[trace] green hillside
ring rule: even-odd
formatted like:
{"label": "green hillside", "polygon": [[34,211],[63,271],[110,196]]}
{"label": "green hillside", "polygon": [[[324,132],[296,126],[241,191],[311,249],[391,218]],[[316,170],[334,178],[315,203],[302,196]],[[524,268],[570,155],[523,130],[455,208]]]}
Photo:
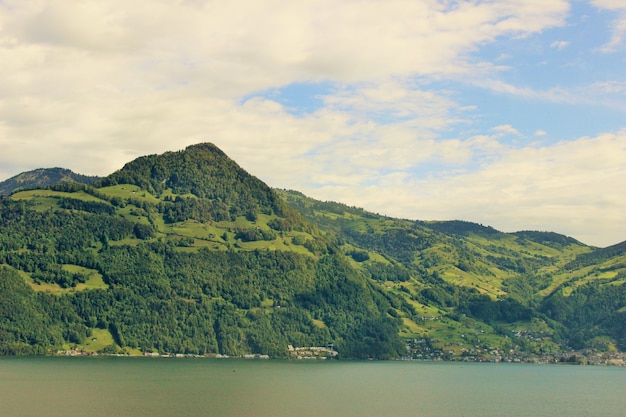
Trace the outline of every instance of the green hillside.
{"label": "green hillside", "polygon": [[433,344],[443,352],[461,353],[509,350],[513,348],[537,355],[569,347],[578,349],[588,347],[607,349],[626,349],[626,280],[626,247],[625,243],[602,249],[590,247],[569,237],[550,232],[525,231],[514,233],[503,233],[489,227],[462,221],[431,222],[394,219],[335,202],[322,202],[311,199],[298,192],[281,190],[281,197],[321,229],[334,233],[339,246],[370,279],[385,291],[400,297],[403,303],[411,305],[417,314],[399,313],[403,320],[402,335],[424,340],[432,350]]}
{"label": "green hillside", "polygon": [[[200,144],[179,152],[140,158],[126,165],[123,169],[94,184],[65,183],[43,189],[20,191],[1,201],[0,234],[0,274],[5,287],[1,296],[0,352],[7,354],[53,353],[61,349],[88,349],[94,334],[109,334],[113,342],[98,349],[105,353],[140,352],[241,355],[250,353],[284,357],[289,356],[288,346],[304,347],[333,345],[341,357],[388,358],[402,354],[404,347],[397,332],[400,320],[385,313],[391,307],[385,296],[354,268],[326,237],[279,198],[274,191],[239,167],[211,144]],[[28,321],[26,312],[15,318],[12,313],[16,302],[41,320]]]}
{"label": "green hillside", "polygon": [[90,183],[57,181],[26,191],[15,190],[0,202],[0,354],[53,354],[60,351],[140,354],[144,353],[245,355],[253,353],[287,358],[295,352],[288,347],[321,347],[324,356],[336,350],[340,358],[523,358],[565,354],[572,349],[591,349],[595,352],[626,351],[626,244],[599,249],[555,233],[527,231],[506,234],[489,227],[462,221],[432,222],[390,218],[338,203],[316,201],[294,191],[274,190],[246,172],[213,144],[198,144],[181,151],[138,158],[111,175]]}
{"label": "green hillside", "polygon": [[68,169],[60,168],[49,168],[45,169],[41,168],[19,174],[4,181],[0,182],[0,196],[4,195],[8,195],[19,189],[27,189],[40,188],[58,184],[75,182],[89,184],[99,179],[98,177],[94,177],[77,174]]}

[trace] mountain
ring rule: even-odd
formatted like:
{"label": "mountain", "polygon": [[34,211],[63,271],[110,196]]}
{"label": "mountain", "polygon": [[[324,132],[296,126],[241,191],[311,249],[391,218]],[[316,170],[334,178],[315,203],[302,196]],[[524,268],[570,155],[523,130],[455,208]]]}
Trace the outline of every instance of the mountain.
{"label": "mountain", "polygon": [[42,188],[63,183],[74,182],[88,184],[100,179],[97,177],[87,176],[75,173],[69,169],[59,168],[41,168],[19,174],[0,183],[0,195],[9,195],[15,191],[25,189]]}
{"label": "mountain", "polygon": [[0,230],[0,281],[3,287],[0,302],[0,352],[7,354],[39,354],[79,348],[89,352],[147,352],[232,355],[265,354],[280,358],[290,355],[288,347],[321,347],[314,352],[332,356],[331,344],[341,357],[366,358],[397,358],[405,349],[397,332],[399,320],[385,313],[392,307],[383,292],[372,285],[322,233],[281,200],[272,189],[242,169],[212,144],[199,144],[181,151],[138,158],[119,171],[91,185],[67,183],[48,188],[17,192],[1,201]]}
{"label": "mountain", "polygon": [[623,351],[626,347],[626,242],[606,248],[592,248],[570,237],[550,232],[525,231],[513,233],[502,233],[492,228],[469,222],[457,221],[426,222],[391,218],[339,203],[317,201],[295,191],[277,190],[285,201],[322,230],[335,234],[339,249],[351,257],[364,274],[412,307],[416,314],[402,314],[401,334],[406,338],[416,338],[429,343],[416,346],[416,354],[424,354],[424,347],[458,355],[484,356],[486,351],[520,350],[525,354],[540,355],[568,348],[588,348]]}
{"label": "mountain", "polygon": [[492,360],[569,357],[571,349],[588,349],[590,359],[626,350],[626,243],[599,250],[557,233],[528,231],[506,234],[487,226],[461,221],[433,222],[391,218],[335,202],[320,202],[295,191],[273,189],[245,171],[213,144],[203,143],[178,151],[138,158],[110,175],[87,184],[75,182],[16,192],[0,201],[0,354],[50,354],[58,351],[115,353],[260,354],[281,357],[312,355],[383,359],[397,357]]}

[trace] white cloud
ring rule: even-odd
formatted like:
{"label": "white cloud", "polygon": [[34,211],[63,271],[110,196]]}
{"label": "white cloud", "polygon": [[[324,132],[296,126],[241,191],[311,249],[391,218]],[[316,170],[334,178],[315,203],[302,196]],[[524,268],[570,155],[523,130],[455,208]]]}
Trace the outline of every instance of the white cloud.
{"label": "white cloud", "polygon": [[566,48],[569,44],[569,42],[568,41],[564,41],[560,40],[562,41],[555,41],[550,44],[550,47],[556,49],[560,50]]}
{"label": "white cloud", "polygon": [[614,109],[622,112],[626,112],[626,101],[623,93],[625,88],[623,82],[617,81],[611,81],[595,82],[590,84],[567,88],[559,87],[554,87],[543,90],[515,85],[501,80],[485,77],[487,78],[476,78],[468,80],[471,84],[500,94],[504,94],[526,99],[530,99],[562,104],[581,104],[606,107]]}
{"label": "white cloud", "polygon": [[500,80],[487,78],[483,78],[472,81],[475,85],[498,93],[506,94],[525,98],[538,99],[552,102],[563,103],[577,103],[586,99],[578,96],[567,90],[559,87],[551,88],[547,90],[537,90],[527,87],[521,87]]}
{"label": "white cloud", "polygon": [[521,136],[521,133],[515,128],[509,124],[505,124],[507,125],[501,125],[497,126],[492,129],[493,130],[497,132],[501,135],[508,135]]}
{"label": "white cloud", "polygon": [[351,112],[354,116],[376,121],[381,124],[396,123],[401,122],[415,127],[435,129],[445,127],[454,121],[460,122],[461,120],[452,120],[451,110],[459,106],[440,92],[427,91],[418,89],[409,83],[390,79],[347,88],[332,95],[325,96],[324,101],[327,107],[337,111]]}
{"label": "white cloud", "polygon": [[128,78],[139,84],[157,83],[166,88],[183,80],[211,93],[243,94],[251,91],[290,83],[296,80],[327,78],[352,82],[396,75],[466,72],[469,66],[465,54],[481,43],[506,34],[533,33],[562,23],[568,8],[567,1],[557,0],[540,2],[516,1],[487,3],[459,2],[456,7],[446,8],[433,1],[387,1],[383,7],[379,1],[297,1],[286,3],[278,0],[259,2],[239,1],[191,4],[187,2],[169,3],[143,1],[127,2],[119,0],[78,2],[70,0],[36,2],[8,1],[4,7],[7,12],[4,34],[20,45],[37,44],[58,54],[66,54],[69,49],[83,51],[82,61],[110,61],[114,56],[120,59]]}
{"label": "white cloud", "polygon": [[622,48],[626,37],[626,3],[621,0],[591,0],[591,3],[598,8],[615,12],[616,16],[611,25],[611,38],[608,43],[604,45],[601,49],[604,52],[609,53],[617,51],[621,46]]}
{"label": "white cloud", "polygon": [[27,41],[41,44],[82,49],[90,51],[106,50],[130,43],[131,28],[127,27],[124,20],[125,16],[121,9],[110,3],[97,1],[86,1],[82,2],[58,0],[54,2],[39,3],[40,7],[36,7],[37,3],[33,2],[27,2],[26,7],[35,6],[21,22],[17,34]]}
{"label": "white cloud", "polygon": [[616,81],[603,81],[601,82],[596,82],[589,86],[589,89],[592,90],[598,91],[602,94],[616,94],[621,95],[626,94],[626,81],[622,82]]}

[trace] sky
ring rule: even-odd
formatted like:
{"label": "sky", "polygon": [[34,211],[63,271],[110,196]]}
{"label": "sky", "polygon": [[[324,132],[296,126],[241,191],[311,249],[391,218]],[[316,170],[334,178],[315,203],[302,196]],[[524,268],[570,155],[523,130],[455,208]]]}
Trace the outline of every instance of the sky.
{"label": "sky", "polygon": [[192,143],[213,142],[250,173],[273,187],[294,189],[316,199],[341,202],[389,216],[423,220],[464,220],[488,225],[505,232],[524,230],[551,231],[571,236],[586,244],[604,247],[626,240],[626,0],[290,0],[212,0],[0,0],[0,181],[34,168],[63,167],[85,175],[107,176],[138,156],[181,150]]}

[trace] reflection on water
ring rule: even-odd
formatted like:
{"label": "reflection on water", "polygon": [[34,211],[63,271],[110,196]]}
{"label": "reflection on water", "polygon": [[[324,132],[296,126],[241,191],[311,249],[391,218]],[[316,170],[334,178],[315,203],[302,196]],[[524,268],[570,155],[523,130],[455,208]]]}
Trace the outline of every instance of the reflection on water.
{"label": "reflection on water", "polygon": [[208,416],[217,417],[253,416],[292,417],[347,416],[363,417],[554,416],[582,417],[593,416],[622,417],[626,408],[626,370],[622,368],[533,365],[392,362],[303,362],[244,360],[136,358],[0,358],[0,417],[36,416],[63,417],[87,416],[94,417],[174,417]]}

